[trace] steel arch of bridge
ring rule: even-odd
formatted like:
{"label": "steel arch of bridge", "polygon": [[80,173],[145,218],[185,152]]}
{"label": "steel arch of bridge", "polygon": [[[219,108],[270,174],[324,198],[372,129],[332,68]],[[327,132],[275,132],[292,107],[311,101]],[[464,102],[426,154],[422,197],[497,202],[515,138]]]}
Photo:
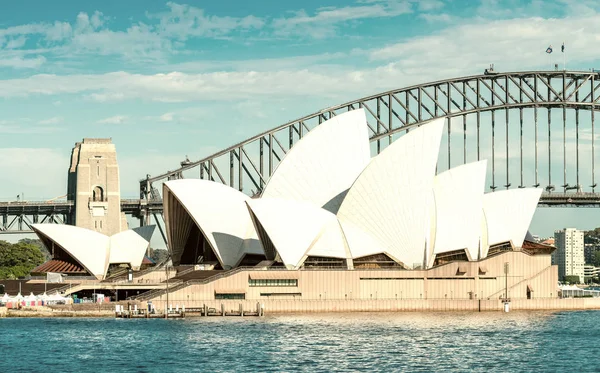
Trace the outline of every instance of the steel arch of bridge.
{"label": "steel arch of bridge", "polygon": [[[551,125],[553,114],[562,113],[562,134],[563,170],[563,185],[564,193],[544,193],[541,203],[545,205],[599,205],[600,198],[595,192],[595,112],[600,102],[600,76],[599,72],[555,71],[538,71],[499,73],[485,71],[487,74],[443,80],[380,93],[328,108],[292,121],[257,135],[198,161],[182,163],[180,168],[140,181],[140,199],[150,202],[160,200],[160,194],[154,183],[191,176],[221,182],[251,195],[259,194],[278,163],[300,138],[316,126],[342,112],[362,108],[366,111],[373,152],[377,154],[400,135],[423,122],[440,117],[447,117],[447,169],[452,165],[457,126],[462,127],[463,149],[461,163],[467,163],[467,122],[476,128],[476,159],[480,160],[482,151],[491,149],[491,182],[490,189],[501,187],[525,187],[523,142],[528,139],[524,134],[524,122],[534,122],[535,166],[531,185],[546,187],[547,192],[556,190],[552,183],[552,152],[556,150],[556,140],[551,133],[556,126]],[[583,131],[579,124],[584,109],[591,124],[584,129],[588,136],[591,130],[591,169],[586,169],[591,182],[584,186],[580,184],[580,138]],[[567,111],[575,115],[576,179],[574,186],[567,183],[567,135],[573,138],[572,130],[567,134]],[[505,152],[505,184],[495,185],[500,162],[496,160],[496,131],[505,130],[505,144],[500,144]],[[509,121],[517,111],[520,131],[517,150],[509,144]],[[509,153],[518,155],[520,162],[518,185],[510,180]],[[482,128],[491,121],[491,143],[483,143],[480,137]],[[544,139],[548,141],[546,150],[538,148]],[[533,116],[530,121],[524,120],[524,111]],[[575,188],[577,193],[566,193]]]}

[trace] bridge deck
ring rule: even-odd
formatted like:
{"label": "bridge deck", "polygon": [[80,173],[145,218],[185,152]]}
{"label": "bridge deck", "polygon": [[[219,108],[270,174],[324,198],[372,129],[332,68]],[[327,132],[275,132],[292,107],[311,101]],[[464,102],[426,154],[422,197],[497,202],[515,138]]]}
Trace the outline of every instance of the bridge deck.
{"label": "bridge deck", "polygon": [[[54,216],[58,215],[69,216],[73,211],[74,205],[73,201],[31,202],[0,202],[0,234],[22,234],[31,233],[28,225],[31,224],[48,222],[59,223],[65,223],[66,219],[56,219],[52,221],[40,220],[36,216]],[[544,192],[540,198],[539,207],[600,207],[600,193],[584,192],[573,193],[553,192]],[[147,215],[162,213],[162,201],[150,201],[131,199],[123,199],[121,202],[122,211],[127,214],[140,219]],[[12,221],[24,216],[33,216],[34,218],[20,225],[12,224]]]}
{"label": "bridge deck", "polygon": [[[20,214],[35,215],[41,215],[53,213],[56,214],[70,214],[74,207],[74,201],[51,201],[47,202],[43,201],[10,201],[8,202],[0,202],[0,215],[16,215]],[[162,201],[148,201],[137,199],[121,199],[121,207],[122,211],[129,214],[133,214],[142,209],[149,209],[152,211],[162,211]]]}
{"label": "bridge deck", "polygon": [[[0,216],[5,215],[11,216],[23,214],[30,215],[43,215],[51,213],[60,214],[69,214],[72,210],[74,206],[73,201],[43,202],[0,202]],[[571,205],[600,205],[600,193],[593,193],[589,192],[581,193],[544,192],[540,199],[540,206]],[[136,216],[140,210],[147,209],[155,213],[162,213],[162,201],[148,201],[137,199],[121,199],[121,208],[124,213]]]}

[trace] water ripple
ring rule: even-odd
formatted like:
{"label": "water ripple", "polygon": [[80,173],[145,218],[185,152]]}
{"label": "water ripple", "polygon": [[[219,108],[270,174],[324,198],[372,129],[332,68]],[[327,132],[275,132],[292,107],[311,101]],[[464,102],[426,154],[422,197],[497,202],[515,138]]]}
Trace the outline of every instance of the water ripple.
{"label": "water ripple", "polygon": [[596,371],[594,361],[600,354],[600,311],[573,312],[451,313],[372,313],[293,315],[273,315],[262,318],[189,318],[184,320],[50,319],[0,319],[0,351],[3,367],[11,367],[11,371],[32,371],[31,362],[38,362],[41,371],[149,372],[353,372],[361,371],[376,372],[416,371],[515,372]]}

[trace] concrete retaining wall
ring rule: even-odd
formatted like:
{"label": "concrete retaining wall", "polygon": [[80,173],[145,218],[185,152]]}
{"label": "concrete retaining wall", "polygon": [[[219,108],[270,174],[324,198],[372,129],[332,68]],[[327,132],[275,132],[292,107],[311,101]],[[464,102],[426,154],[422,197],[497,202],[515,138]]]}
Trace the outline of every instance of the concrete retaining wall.
{"label": "concrete retaining wall", "polygon": [[[346,301],[334,300],[311,301],[294,300],[267,300],[260,302],[245,300],[212,300],[193,306],[200,307],[205,305],[218,311],[224,306],[226,312],[238,312],[241,303],[245,312],[256,312],[258,307],[263,306],[265,314],[344,312],[413,312],[466,311],[470,312],[487,311],[503,311],[503,303],[496,300],[353,300]],[[19,310],[9,310],[4,307],[0,307],[0,317],[114,317],[114,308],[93,309],[92,307],[75,307],[63,306],[61,307],[29,307]],[[524,310],[579,310],[600,309],[600,298],[570,298],[568,299],[553,299],[513,300],[511,304],[511,311]],[[165,304],[154,304],[158,309],[162,309]],[[138,307],[145,307],[144,301]],[[172,303],[174,309],[177,303]]]}
{"label": "concrete retaining wall", "polygon": [[[308,313],[331,312],[394,312],[413,311],[417,312],[438,311],[503,311],[503,303],[497,300],[346,300],[342,301],[337,300],[306,301],[302,300],[267,300],[260,302],[264,308],[265,314],[280,313]],[[524,299],[511,301],[510,310],[575,310],[600,309],[600,298],[571,298],[567,299],[536,299],[530,300]],[[192,305],[197,308],[205,305],[220,312],[221,305],[224,305],[226,312],[237,312],[241,303],[245,311],[256,311],[258,302],[249,300],[214,300]],[[155,307],[162,310],[164,305],[155,303]],[[171,303],[175,309],[176,302]]]}

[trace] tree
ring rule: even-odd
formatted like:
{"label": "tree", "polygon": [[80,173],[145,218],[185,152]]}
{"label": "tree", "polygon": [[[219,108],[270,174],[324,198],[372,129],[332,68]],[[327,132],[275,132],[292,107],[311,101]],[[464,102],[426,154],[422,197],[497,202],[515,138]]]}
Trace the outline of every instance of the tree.
{"label": "tree", "polygon": [[576,284],[580,283],[580,277],[578,276],[570,275],[566,275],[568,276],[564,276],[564,282],[567,283],[572,284]]}
{"label": "tree", "polygon": [[592,260],[592,264],[597,267],[600,267],[600,250],[596,250],[593,255]]}
{"label": "tree", "polygon": [[44,256],[39,248],[33,244],[29,243],[19,242],[15,244],[12,244],[5,241],[0,241],[0,279],[14,279],[24,277],[28,275],[32,269],[44,262]]}
{"label": "tree", "polygon": [[593,244],[595,245],[600,244],[600,228],[594,228],[596,229],[584,232],[584,243],[587,244]]}
{"label": "tree", "polygon": [[49,250],[45,247],[41,240],[37,239],[25,238],[18,240],[19,243],[29,244],[34,246],[38,248],[42,253],[44,255],[45,261],[52,259],[52,255]]}
{"label": "tree", "polygon": [[168,255],[168,251],[163,249],[157,249],[149,248],[148,253],[148,257],[152,260],[157,264],[161,263],[162,262],[167,259]]}

